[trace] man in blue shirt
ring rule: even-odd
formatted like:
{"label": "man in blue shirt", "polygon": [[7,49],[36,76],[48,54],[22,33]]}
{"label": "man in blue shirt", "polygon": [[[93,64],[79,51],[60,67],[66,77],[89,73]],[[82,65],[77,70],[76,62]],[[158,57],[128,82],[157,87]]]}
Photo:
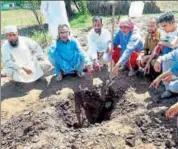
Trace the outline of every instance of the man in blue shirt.
{"label": "man in blue shirt", "polygon": [[143,50],[143,39],[142,41],[140,30],[135,26],[131,20],[127,18],[124,18],[120,20],[119,29],[116,34],[113,41],[114,45],[113,62],[114,60],[115,66],[113,72],[116,76],[117,74],[119,69],[121,68],[121,70],[125,69],[126,67],[130,70],[128,75],[131,76],[135,75],[135,70],[138,66],[137,65],[136,60],[138,56],[140,51]]}
{"label": "man in blue shirt", "polygon": [[[70,36],[70,34],[69,27],[65,24],[61,25],[59,25],[58,30],[58,38],[55,44],[50,47],[48,53],[49,59],[55,68],[56,78],[57,82],[58,81],[62,80],[63,75],[68,74],[70,74],[76,72],[79,77],[81,77],[84,75],[83,72],[84,66],[88,64],[87,58],[82,50],[78,41]],[[88,71],[90,74],[91,70],[91,67],[88,65]]]}
{"label": "man in blue shirt", "polygon": [[161,69],[161,64],[166,62],[167,64],[168,60],[171,65],[170,69],[164,72],[154,80],[150,86],[150,87],[154,87],[156,88],[158,87],[160,82],[162,81],[165,82],[166,91],[162,94],[161,98],[167,98],[171,96],[173,92],[178,94],[178,49],[177,49],[170,52],[169,53],[159,57],[157,60],[156,64],[155,65],[155,70],[157,70],[157,71]]}

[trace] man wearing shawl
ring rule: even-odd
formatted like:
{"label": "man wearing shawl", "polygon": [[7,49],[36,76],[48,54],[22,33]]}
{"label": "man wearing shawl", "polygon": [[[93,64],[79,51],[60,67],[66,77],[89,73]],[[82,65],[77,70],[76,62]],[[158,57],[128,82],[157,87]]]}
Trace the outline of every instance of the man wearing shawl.
{"label": "man wearing shawl", "polygon": [[[69,28],[67,24],[62,24],[64,25],[59,25],[58,30],[58,38],[55,44],[51,46],[50,47],[48,51],[49,60],[50,60],[53,65],[55,69],[56,76],[56,80],[58,81],[62,80],[63,76],[63,75],[68,74],[77,73],[78,76],[81,77],[84,75],[83,70],[85,65],[88,65],[88,60],[81,48],[81,47],[78,41],[72,37],[71,38]],[[90,66],[88,66],[88,71],[90,74]]]}
{"label": "man wearing shawl", "polygon": [[40,46],[34,41],[26,37],[19,36],[19,34],[16,26],[8,26],[6,27],[5,28],[5,32],[7,40],[2,46],[2,62],[4,65],[2,72],[2,75],[9,77],[12,80],[16,82],[30,83],[35,81],[42,77],[46,71],[50,68],[50,67],[49,61],[45,60],[43,52]]}
{"label": "man wearing shawl", "polygon": [[142,40],[140,31],[133,23],[129,18],[121,18],[120,22],[119,23],[119,29],[116,34],[114,38],[114,47],[113,60],[115,64],[115,66],[113,70],[113,74],[117,75],[118,74],[118,70],[123,70],[126,68],[130,69],[129,70],[129,72],[128,76],[132,76],[136,74],[137,65],[136,60],[139,54],[139,53],[143,48],[143,42]]}

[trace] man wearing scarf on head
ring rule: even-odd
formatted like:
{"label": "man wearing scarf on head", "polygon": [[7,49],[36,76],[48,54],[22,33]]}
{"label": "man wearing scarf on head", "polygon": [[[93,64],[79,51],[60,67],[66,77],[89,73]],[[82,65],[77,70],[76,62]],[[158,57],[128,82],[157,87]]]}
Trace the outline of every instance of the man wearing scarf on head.
{"label": "man wearing scarf on head", "polygon": [[16,82],[20,82],[27,83],[33,82],[37,80],[43,76],[44,72],[48,71],[50,67],[50,63],[46,60],[44,59],[44,55],[40,46],[34,41],[26,37],[19,36],[19,34],[16,26],[8,26],[5,28],[5,32],[7,40],[2,46],[2,62],[4,65],[4,67],[2,71],[2,74],[8,77],[12,80]]}
{"label": "man wearing scarf on head", "polygon": [[119,23],[119,29],[116,34],[113,41],[114,47],[113,60],[115,64],[115,66],[113,70],[113,74],[117,75],[119,70],[123,70],[127,68],[129,69],[129,73],[128,76],[132,76],[136,74],[137,65],[136,60],[139,54],[139,53],[143,48],[143,42],[142,40],[140,31],[129,18],[121,18],[120,22]]}

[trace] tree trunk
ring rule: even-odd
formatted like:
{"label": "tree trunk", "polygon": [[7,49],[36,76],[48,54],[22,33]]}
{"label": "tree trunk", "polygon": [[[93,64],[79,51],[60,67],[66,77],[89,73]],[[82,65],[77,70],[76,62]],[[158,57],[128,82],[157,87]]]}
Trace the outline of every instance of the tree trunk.
{"label": "tree trunk", "polygon": [[66,9],[68,17],[69,19],[73,14],[73,13],[71,5],[71,0],[65,0]]}

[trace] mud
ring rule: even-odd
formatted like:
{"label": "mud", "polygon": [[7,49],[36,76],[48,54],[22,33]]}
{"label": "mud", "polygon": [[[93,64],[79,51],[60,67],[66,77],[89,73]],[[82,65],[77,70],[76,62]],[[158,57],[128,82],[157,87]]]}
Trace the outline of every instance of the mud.
{"label": "mud", "polygon": [[86,88],[82,89],[81,85],[79,88],[79,91],[76,91],[73,98],[69,98],[69,100],[62,100],[56,104],[56,110],[58,113],[59,117],[62,117],[67,126],[76,128],[87,127],[91,124],[98,123],[100,123],[105,120],[109,120],[111,115],[112,109],[113,111],[114,106],[118,100],[117,92],[113,90],[111,86],[107,86],[105,81],[104,83],[94,87],[92,89]]}
{"label": "mud", "polygon": [[[163,86],[158,89],[148,89],[151,81],[143,76],[139,76],[127,77],[127,71],[120,74],[111,87],[107,87],[106,82],[101,86],[92,86],[92,80],[94,79],[87,76],[83,78],[78,78],[74,76],[65,77],[61,82],[56,82],[55,77],[48,75],[45,82],[36,82],[30,85],[24,85],[21,89],[10,83],[2,84],[2,95],[3,99],[2,104],[2,117],[3,121],[1,131],[2,139],[2,149],[131,149],[178,149],[178,146],[176,132],[176,118],[167,120],[165,113],[169,107],[178,101],[178,96],[175,96],[169,99],[161,100],[159,97],[164,90]],[[87,49],[86,42],[86,35],[89,30],[81,31],[77,36],[83,47]],[[108,71],[103,70],[100,72],[94,72],[93,77],[98,77],[103,81],[107,80]],[[149,18],[148,16],[142,18],[142,21],[138,20],[138,24],[143,30],[143,36],[146,31],[145,25]],[[107,29],[111,29],[111,19],[107,19],[103,21]],[[2,81],[9,82],[2,79]],[[26,112],[33,110],[33,112]]]}
{"label": "mud", "polygon": [[173,149],[174,148],[178,148],[178,137],[176,134],[176,119],[168,120],[165,115],[165,111],[163,110],[159,110],[155,111],[152,111],[144,115],[140,115],[137,119],[136,117],[136,124],[138,127],[141,133],[140,136],[139,136],[144,143],[152,143],[159,147],[162,144],[164,144],[166,149],[169,148]]}
{"label": "mud", "polygon": [[32,112],[28,112],[28,113],[17,116],[15,116],[9,119],[6,123],[2,124],[1,128],[2,142],[2,149],[13,149],[17,147],[19,145],[29,142],[38,142],[38,137],[39,133],[47,128],[47,124],[45,123],[46,117],[46,115],[40,114],[36,114]]}

